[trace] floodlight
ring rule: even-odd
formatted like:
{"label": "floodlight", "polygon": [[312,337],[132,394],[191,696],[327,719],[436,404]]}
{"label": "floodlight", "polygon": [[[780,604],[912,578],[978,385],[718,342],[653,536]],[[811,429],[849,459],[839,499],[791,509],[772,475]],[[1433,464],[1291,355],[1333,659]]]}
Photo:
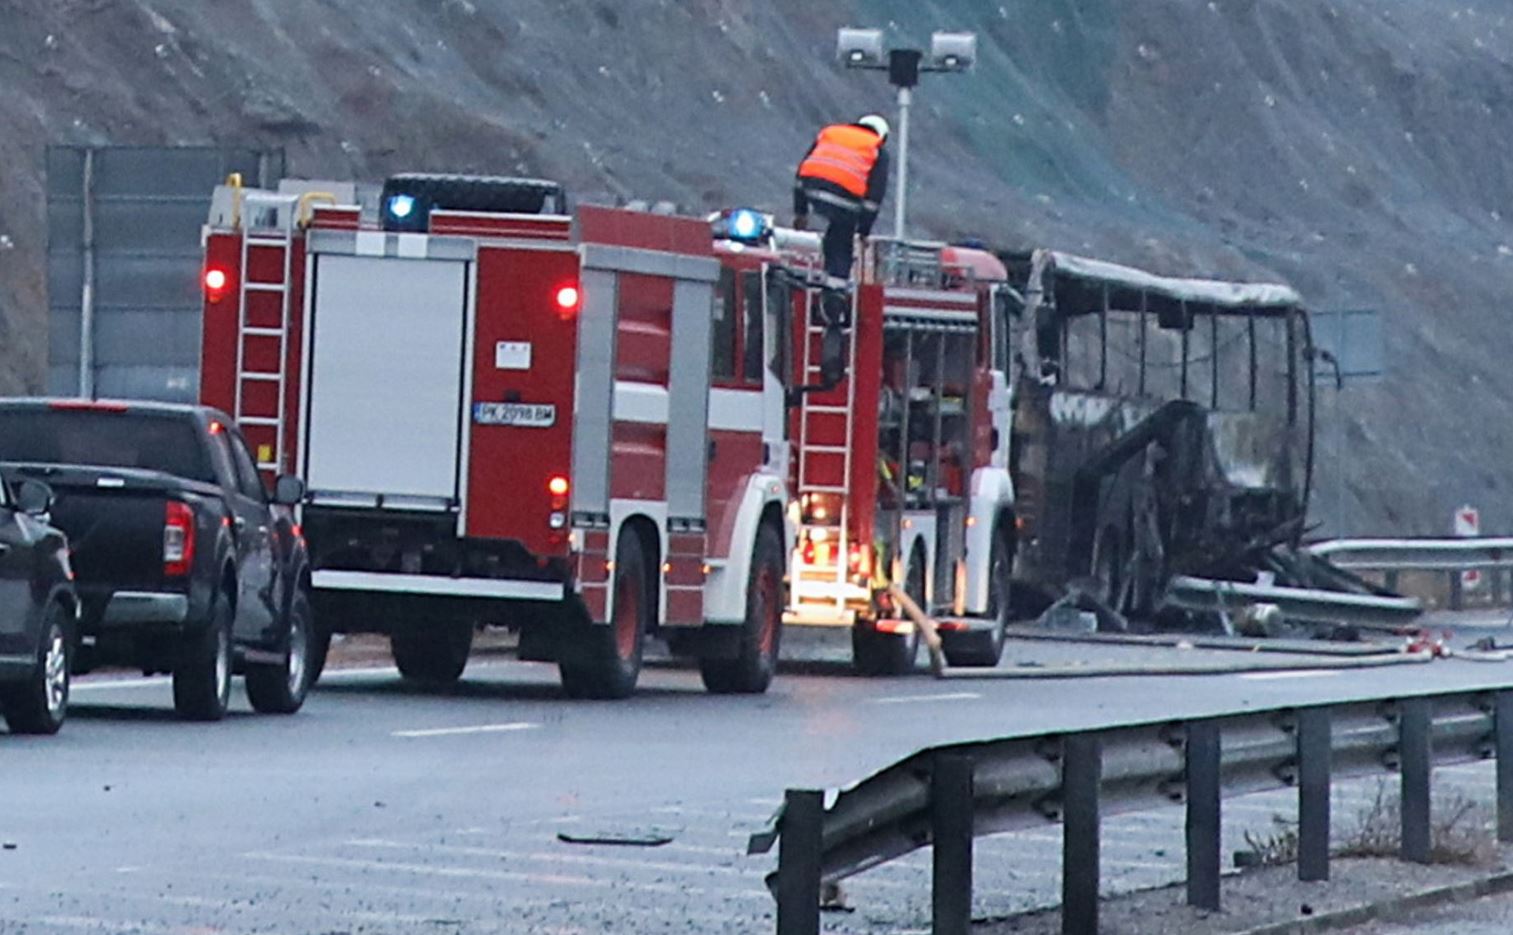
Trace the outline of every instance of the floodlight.
{"label": "floodlight", "polygon": [[837,56],[840,62],[848,67],[882,67],[885,63],[885,56],[882,30],[874,29],[840,28],[837,35]]}
{"label": "floodlight", "polygon": [[960,72],[968,70],[975,64],[977,49],[977,37],[975,33],[967,32],[936,32],[932,36],[929,58],[929,65],[932,70]]}

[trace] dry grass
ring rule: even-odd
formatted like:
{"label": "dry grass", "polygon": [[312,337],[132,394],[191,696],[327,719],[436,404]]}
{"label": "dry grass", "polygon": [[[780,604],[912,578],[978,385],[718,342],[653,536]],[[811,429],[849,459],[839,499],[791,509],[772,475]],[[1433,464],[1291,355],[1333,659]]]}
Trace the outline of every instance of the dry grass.
{"label": "dry grass", "polygon": [[[1431,863],[1473,866],[1487,866],[1497,863],[1498,851],[1489,816],[1483,806],[1459,792],[1434,795],[1431,804]],[[1398,795],[1389,782],[1379,781],[1373,799],[1343,821],[1336,821],[1333,829],[1331,853],[1338,857],[1394,857],[1401,851],[1401,815]],[[1297,820],[1286,816],[1272,815],[1273,829],[1269,832],[1245,832],[1244,839],[1249,853],[1247,863],[1256,866],[1273,866],[1294,863],[1298,860],[1299,842]]]}

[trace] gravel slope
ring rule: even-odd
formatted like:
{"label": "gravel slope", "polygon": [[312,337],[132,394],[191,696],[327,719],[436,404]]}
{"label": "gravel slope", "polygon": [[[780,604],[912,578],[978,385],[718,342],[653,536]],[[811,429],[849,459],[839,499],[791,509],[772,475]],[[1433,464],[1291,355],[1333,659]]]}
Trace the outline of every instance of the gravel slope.
{"label": "gravel slope", "polygon": [[[1320,308],[1378,307],[1387,321],[1389,377],[1343,395],[1344,419],[1326,433],[1325,457],[1348,460],[1342,475],[1324,471],[1317,516],[1355,532],[1442,532],[1460,502],[1481,505],[1485,530],[1513,528],[1513,508],[1501,503],[1513,444],[1499,417],[1513,389],[1500,313],[1513,281],[1513,171],[1503,157],[1513,65],[1506,5],[1495,0],[1338,0],[1310,5],[1280,0],[874,0],[817,4],[788,0],[433,0],[205,3],[194,0],[0,0],[0,354],[0,392],[39,388],[46,354],[41,155],[46,142],[229,142],[284,146],[296,174],[374,178],[398,169],[521,172],[564,178],[580,196],[666,198],[698,210],[741,201],[783,210],[790,168],[818,122],[892,105],[881,76],[843,73],[829,63],[836,25],[888,23],[902,42],[944,27],[977,29],[983,40],[981,67],[971,77],[929,78],[918,96],[912,218],[937,236],[977,235],[1007,246],[1053,245],[1182,273],[1285,277]],[[1339,409],[1328,390],[1323,412]]]}

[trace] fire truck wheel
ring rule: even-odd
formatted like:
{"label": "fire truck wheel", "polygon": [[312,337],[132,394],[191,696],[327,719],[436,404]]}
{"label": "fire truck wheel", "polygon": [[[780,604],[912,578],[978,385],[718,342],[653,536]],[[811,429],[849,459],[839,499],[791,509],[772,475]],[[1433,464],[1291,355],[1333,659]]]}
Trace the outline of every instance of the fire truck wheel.
{"label": "fire truck wheel", "polygon": [[429,686],[445,686],[456,682],[465,668],[473,637],[472,622],[453,620],[396,629],[391,636],[391,648],[397,667],[404,678]]}
{"label": "fire truck wheel", "polygon": [[[879,631],[872,622],[862,622],[852,628],[853,666],[860,674],[872,676],[908,674],[914,670],[920,641],[918,630],[912,626],[904,633],[892,633]],[[916,547],[910,558],[903,590],[928,614],[925,581],[925,557],[922,549]]]}
{"label": "fire truck wheel", "polygon": [[748,584],[746,614],[743,622],[738,655],[732,659],[705,659],[700,662],[701,677],[707,690],[714,693],[741,694],[758,694],[766,691],[773,677],[778,659],[782,620],[784,558],[781,537],[771,525],[764,524],[759,528]]}
{"label": "fire truck wheel", "polygon": [[616,548],[613,587],[614,601],[610,626],[590,625],[578,635],[581,647],[558,665],[564,691],[573,698],[616,699],[628,697],[634,691],[641,667],[644,641],[650,612],[648,578],[641,542],[633,532],[627,531],[621,534]]}
{"label": "fire truck wheel", "polygon": [[987,616],[992,620],[991,628],[942,634],[942,649],[949,665],[965,667],[995,667],[1000,660],[1006,637],[1006,629],[1011,617],[1012,547],[1005,533],[999,529],[994,535],[990,556],[989,603]]}
{"label": "fire truck wheel", "polygon": [[245,679],[245,685],[252,707],[259,713],[290,714],[300,710],[313,678],[309,665],[313,618],[308,597],[300,592],[293,599],[288,612],[288,627],[287,648],[284,661],[279,664],[248,664]]}

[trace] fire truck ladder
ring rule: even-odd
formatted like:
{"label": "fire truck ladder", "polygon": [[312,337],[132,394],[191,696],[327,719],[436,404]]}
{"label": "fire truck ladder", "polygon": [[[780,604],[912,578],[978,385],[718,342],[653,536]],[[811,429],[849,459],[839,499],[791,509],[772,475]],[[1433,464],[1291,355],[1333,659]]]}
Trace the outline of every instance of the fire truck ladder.
{"label": "fire truck ladder", "polygon": [[[288,380],[288,335],[291,319],[291,288],[294,226],[299,196],[247,191],[242,197],[241,210],[243,233],[240,258],[239,313],[234,418],[240,427],[272,430],[274,439],[271,445],[254,444],[259,469],[277,473],[283,469],[285,437],[284,401]],[[247,370],[247,350],[249,338],[275,341],[277,365],[273,370]],[[276,251],[279,280],[253,280],[249,261],[256,250],[265,255]],[[273,384],[274,412],[252,411],[248,397],[248,384]],[[258,295],[277,295],[277,324],[267,313],[271,303],[257,302],[263,314],[254,319],[249,307]]]}
{"label": "fire truck ladder", "polygon": [[[809,529],[823,527],[838,532],[834,581],[836,610],[845,611],[844,587],[848,581],[849,539],[849,484],[852,472],[855,389],[854,370],[856,356],[857,288],[851,291],[850,326],[847,330],[847,371],[844,381],[845,405],[814,402],[815,393],[803,393],[800,399],[799,437],[797,441],[798,493],[801,499],[812,493],[837,497],[841,506],[835,524],[804,522],[800,531],[800,542],[805,541]],[[809,290],[804,319],[806,339],[803,343],[802,373],[806,384],[817,384],[822,376],[816,350],[826,329],[816,315],[825,297],[820,290]],[[838,445],[813,441],[816,420],[825,421],[837,416],[843,420],[843,443]],[[837,456],[841,461],[840,484],[827,483],[834,471],[820,469],[816,462],[833,461]]]}

